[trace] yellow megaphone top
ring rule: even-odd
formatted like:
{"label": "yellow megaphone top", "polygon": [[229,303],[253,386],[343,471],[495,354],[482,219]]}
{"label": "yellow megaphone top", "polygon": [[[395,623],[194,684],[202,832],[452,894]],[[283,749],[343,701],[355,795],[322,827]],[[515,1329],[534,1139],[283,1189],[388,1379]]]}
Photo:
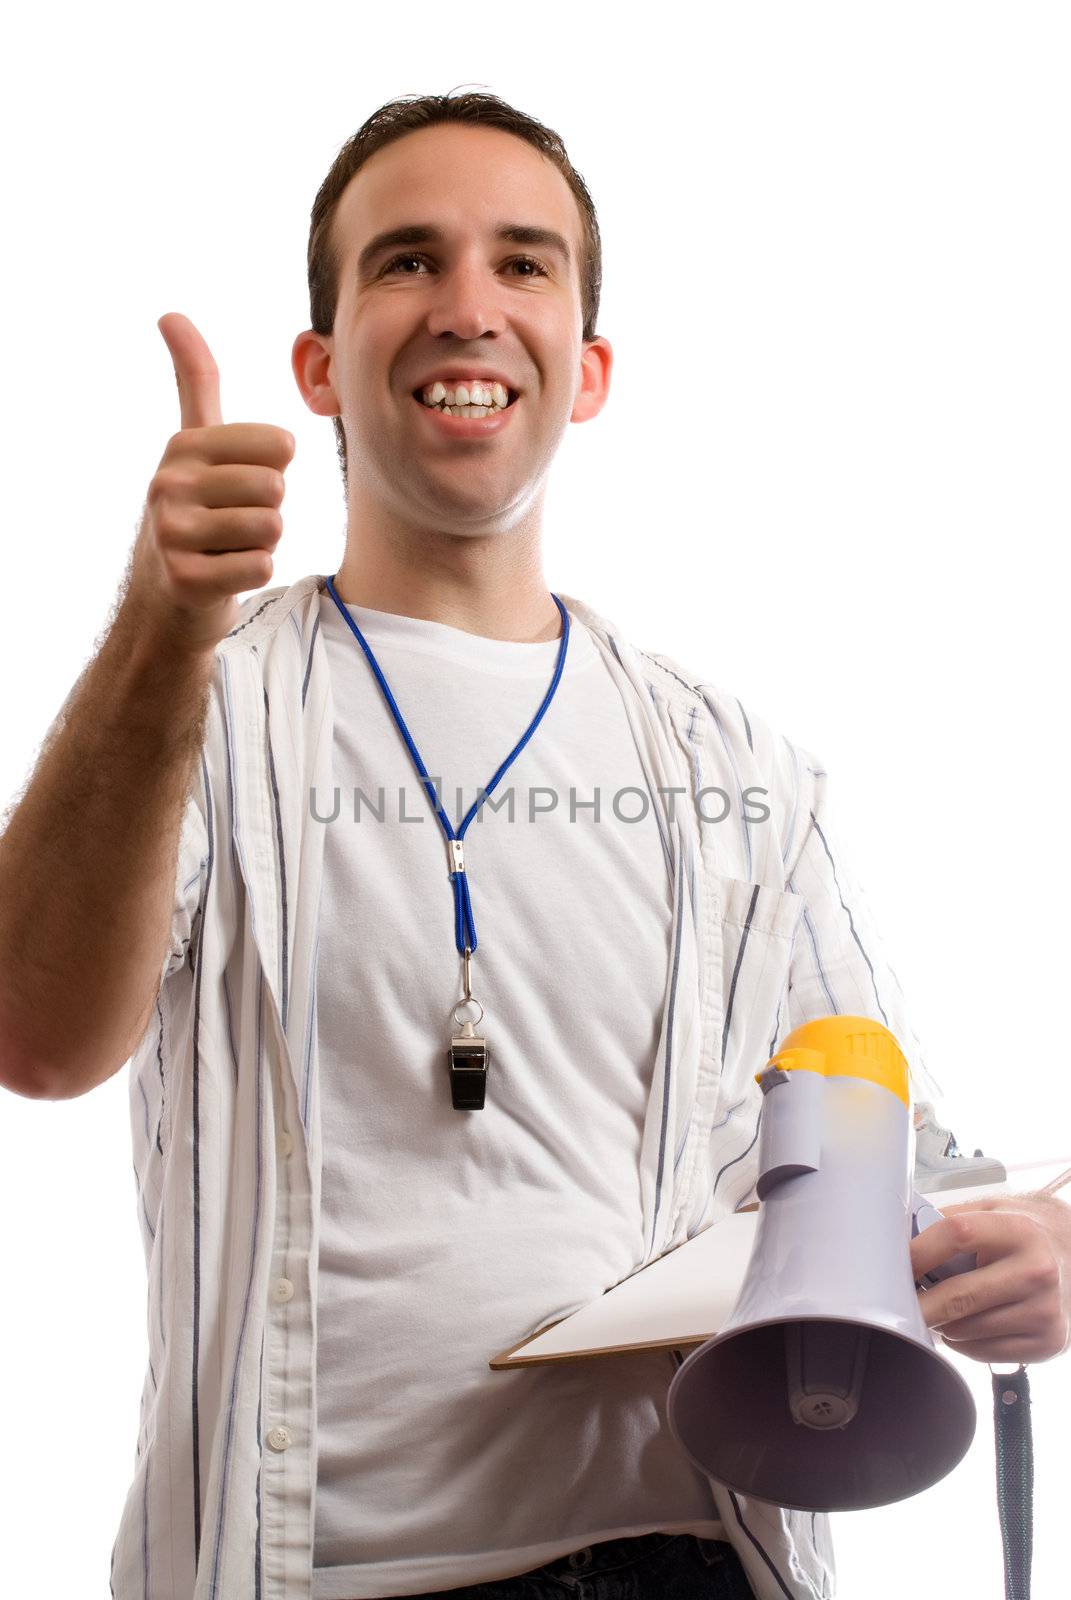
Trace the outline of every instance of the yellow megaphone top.
{"label": "yellow megaphone top", "polygon": [[804,1023],[790,1033],[764,1069],[774,1066],[786,1071],[805,1070],[828,1076],[851,1076],[877,1083],[894,1093],[911,1109],[908,1064],[895,1036],[879,1022],[866,1016],[832,1015]]}

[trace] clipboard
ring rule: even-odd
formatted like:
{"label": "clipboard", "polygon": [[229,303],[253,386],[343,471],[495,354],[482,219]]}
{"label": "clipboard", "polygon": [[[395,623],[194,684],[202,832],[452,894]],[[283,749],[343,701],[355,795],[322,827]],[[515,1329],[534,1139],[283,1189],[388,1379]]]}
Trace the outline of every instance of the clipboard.
{"label": "clipboard", "polygon": [[[707,1342],[728,1319],[744,1281],[754,1241],[758,1203],[728,1215],[641,1268],[578,1310],[545,1326],[489,1360],[490,1369],[501,1370],[659,1349],[687,1350]],[[917,1192],[938,1208],[998,1193],[1053,1192],[1071,1179],[1071,1155],[1061,1159],[1008,1165],[1006,1181]]]}

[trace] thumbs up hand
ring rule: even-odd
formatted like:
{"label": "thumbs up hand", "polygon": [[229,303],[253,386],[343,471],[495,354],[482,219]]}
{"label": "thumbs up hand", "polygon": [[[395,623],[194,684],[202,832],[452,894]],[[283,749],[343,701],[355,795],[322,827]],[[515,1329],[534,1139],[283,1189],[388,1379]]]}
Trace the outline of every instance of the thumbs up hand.
{"label": "thumbs up hand", "polygon": [[282,533],[281,503],[285,492],[284,473],[295,451],[295,439],[285,429],[268,424],[222,422],[218,368],[206,341],[190,320],[179,313],[167,313],[157,323],[172,358],[180,402],[180,429],[170,439],[148,489],[145,512],[132,557],[128,596],[150,628],[158,628],[162,646],[208,654],[235,625],[239,614],[237,594],[266,585],[273,575],[272,555]]}

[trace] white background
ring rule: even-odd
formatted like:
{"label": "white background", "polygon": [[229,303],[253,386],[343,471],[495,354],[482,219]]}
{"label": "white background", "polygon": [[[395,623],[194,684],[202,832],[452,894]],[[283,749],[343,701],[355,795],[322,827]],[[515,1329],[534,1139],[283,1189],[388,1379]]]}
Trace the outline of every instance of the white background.
{"label": "white background", "polygon": [[[21,790],[49,721],[101,638],[157,462],[179,419],[173,373],[156,319],[174,309],[192,317],[220,362],[224,419],[272,422],[296,434],[273,584],[339,567],[345,514],[331,423],[306,411],[289,367],[292,338],[309,323],[305,263],[309,207],[341,143],[385,100],[467,87],[491,91],[557,129],[593,193],[603,234],[605,283],[598,328],[616,351],[610,400],[598,419],[568,428],[552,476],[545,525],[546,582],[591,603],[639,645],[670,653],[824,759],[850,849],[944,1096],[937,1108],[962,1145],[1013,1161],[1063,1156],[1071,1146],[1065,1017],[1067,869],[1065,616],[1071,311],[1069,23],[1059,4],[657,6],[648,14],[544,1],[522,6],[48,7],[9,30],[1,109],[7,244],[1,271],[6,378],[0,389],[5,457],[2,803]],[[0,1095],[0,1224],[6,1280],[2,1340],[4,1570],[7,1593],[106,1600],[110,1549],[133,1468],[146,1341],[125,1070],[88,1096],[56,1104]],[[841,1596],[1003,1596],[987,1367],[957,1356],[980,1405],[973,1451],[941,1485],[898,1506],[834,1518]],[[1062,1462],[1071,1359],[1032,1367],[1036,1456],[1035,1597],[1063,1592]]]}

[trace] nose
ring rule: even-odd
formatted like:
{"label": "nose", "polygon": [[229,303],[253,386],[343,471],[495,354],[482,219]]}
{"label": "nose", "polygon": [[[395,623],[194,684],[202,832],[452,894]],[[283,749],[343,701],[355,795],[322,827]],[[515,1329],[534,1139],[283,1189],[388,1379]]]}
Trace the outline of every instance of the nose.
{"label": "nose", "polygon": [[427,318],[428,332],[434,335],[451,334],[459,340],[470,341],[501,331],[504,325],[504,315],[501,304],[502,285],[495,279],[493,271],[485,263],[474,258],[465,258],[448,267],[441,263],[431,294]]}

